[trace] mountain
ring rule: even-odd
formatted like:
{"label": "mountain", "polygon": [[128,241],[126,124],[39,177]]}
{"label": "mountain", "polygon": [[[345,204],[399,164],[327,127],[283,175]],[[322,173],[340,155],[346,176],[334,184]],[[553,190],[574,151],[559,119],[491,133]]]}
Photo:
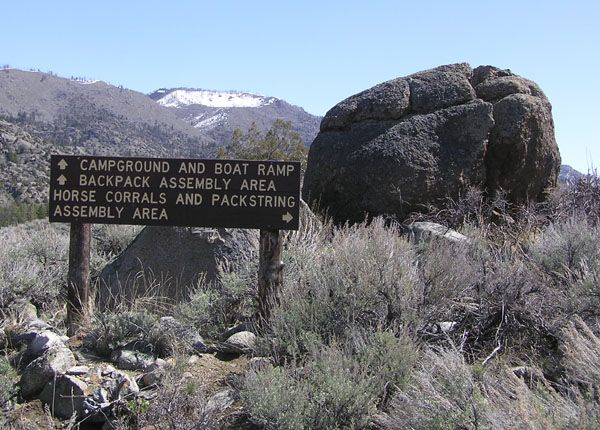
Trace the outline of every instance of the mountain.
{"label": "mountain", "polygon": [[584,174],[576,170],[568,165],[561,165],[559,176],[559,183],[563,183],[565,184],[578,182],[577,181],[581,178],[585,176]]}
{"label": "mountain", "polygon": [[40,203],[47,200],[47,192],[49,177],[49,164],[50,154],[56,151],[56,147],[40,138],[33,136],[17,125],[0,119],[0,206],[8,204],[14,201],[32,203]]}
{"label": "mountain", "polygon": [[292,105],[278,98],[262,96],[244,92],[228,91],[222,92],[209,90],[185,88],[160,88],[148,96],[162,106],[169,108],[180,118],[216,142],[218,146],[226,145],[230,140],[234,128],[248,129],[253,122],[263,131],[268,130],[275,119],[281,118],[292,122],[294,131],[298,132],[307,146],[311,144],[318,132],[321,118],[310,114],[300,107]]}
{"label": "mountain", "polygon": [[19,124],[33,134],[52,142],[58,146],[97,155],[183,156],[203,156],[209,153],[213,145],[211,140],[202,135],[201,131],[180,120],[172,110],[159,105],[144,94],[98,81],[90,81],[63,78],[40,72],[30,72],[13,69],[0,70],[0,117]]}

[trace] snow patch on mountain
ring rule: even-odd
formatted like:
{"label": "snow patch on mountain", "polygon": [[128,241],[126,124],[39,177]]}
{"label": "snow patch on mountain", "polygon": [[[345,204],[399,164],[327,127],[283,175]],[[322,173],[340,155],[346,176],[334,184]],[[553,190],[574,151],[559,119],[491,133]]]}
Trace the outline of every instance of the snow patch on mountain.
{"label": "snow patch on mountain", "polygon": [[195,128],[206,129],[211,129],[216,127],[223,122],[227,120],[227,114],[224,112],[219,112],[218,114],[212,115],[205,113],[195,117],[192,123]]}
{"label": "snow patch on mountain", "polygon": [[238,92],[222,92],[206,90],[193,90],[179,89],[171,92],[157,100],[158,103],[167,107],[180,107],[192,105],[200,105],[218,108],[253,107],[259,107],[273,103],[276,99],[272,97],[266,97],[248,93]]}

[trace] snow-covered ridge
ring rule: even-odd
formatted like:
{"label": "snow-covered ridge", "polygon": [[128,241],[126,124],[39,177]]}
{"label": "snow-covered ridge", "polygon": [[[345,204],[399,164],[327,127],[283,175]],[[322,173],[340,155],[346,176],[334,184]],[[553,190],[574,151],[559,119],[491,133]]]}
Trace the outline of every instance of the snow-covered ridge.
{"label": "snow-covered ridge", "polygon": [[258,107],[270,104],[274,102],[275,98],[240,92],[222,92],[206,90],[191,90],[179,89],[171,92],[156,101],[165,107],[181,107],[196,104],[211,107],[221,108],[244,107]]}

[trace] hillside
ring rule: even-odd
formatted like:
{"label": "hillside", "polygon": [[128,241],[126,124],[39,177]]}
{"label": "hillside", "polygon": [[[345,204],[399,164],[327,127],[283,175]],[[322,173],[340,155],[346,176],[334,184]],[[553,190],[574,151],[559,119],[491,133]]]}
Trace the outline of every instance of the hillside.
{"label": "hillside", "polygon": [[49,160],[50,154],[57,151],[56,147],[44,140],[33,136],[15,124],[0,120],[0,206],[15,201],[33,203],[40,203],[47,200],[47,191],[49,176]]}
{"label": "hillside", "polygon": [[32,133],[54,143],[60,147],[67,147],[90,154],[101,155],[184,156],[204,156],[210,152],[211,142],[204,138],[198,130],[181,121],[168,109],[156,104],[144,94],[118,87],[99,81],[86,81],[62,78],[39,72],[28,72],[7,68],[0,73],[0,115],[20,124]]}
{"label": "hillside", "polygon": [[218,148],[229,143],[234,128],[247,129],[253,121],[264,131],[268,130],[276,118],[290,121],[306,143],[310,144],[318,130],[320,118],[307,113],[301,108],[272,97],[257,96],[252,94],[178,89],[155,91],[151,96],[100,81],[75,78],[67,79],[46,73],[4,68],[0,73],[0,118],[19,125],[32,134],[52,143],[62,150],[75,151],[94,155],[196,157],[210,157],[215,155]]}
{"label": "hillside", "polygon": [[172,109],[177,116],[202,132],[216,142],[229,142],[234,128],[248,129],[254,121],[262,132],[268,130],[275,119],[281,118],[292,122],[294,129],[301,137],[307,146],[311,144],[318,131],[321,118],[310,114],[300,107],[292,105],[280,99],[241,92],[228,91],[224,92],[197,89],[181,88],[168,89],[162,88],[149,95],[161,105]]}

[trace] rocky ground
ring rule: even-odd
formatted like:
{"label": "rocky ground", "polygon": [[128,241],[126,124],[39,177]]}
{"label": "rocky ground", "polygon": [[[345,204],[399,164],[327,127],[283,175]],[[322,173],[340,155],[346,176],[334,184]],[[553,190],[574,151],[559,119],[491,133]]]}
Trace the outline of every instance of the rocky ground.
{"label": "rocky ground", "polygon": [[225,333],[226,340],[207,345],[200,336],[171,317],[162,317],[157,328],[165,336],[160,347],[188,346],[163,359],[149,351],[156,346],[133,341],[115,347],[108,357],[99,355],[90,344],[90,338],[83,334],[68,338],[59,334],[56,328],[38,318],[35,306],[25,301],[12,307],[12,323],[0,331],[0,348],[6,348],[10,362],[19,370],[18,386],[20,399],[24,400],[7,413],[5,425],[15,428],[63,428],[71,420],[79,422],[80,428],[99,429],[118,428],[117,413],[121,418],[143,411],[149,403],[168,403],[173,400],[160,387],[164,386],[165,379],[169,379],[168,387],[182,387],[188,394],[201,393],[204,404],[194,405],[215,420],[224,422],[239,421],[239,406],[236,391],[232,387],[248,368],[261,365],[263,359],[246,357],[254,348],[255,334],[246,330],[248,325],[233,328]]}

